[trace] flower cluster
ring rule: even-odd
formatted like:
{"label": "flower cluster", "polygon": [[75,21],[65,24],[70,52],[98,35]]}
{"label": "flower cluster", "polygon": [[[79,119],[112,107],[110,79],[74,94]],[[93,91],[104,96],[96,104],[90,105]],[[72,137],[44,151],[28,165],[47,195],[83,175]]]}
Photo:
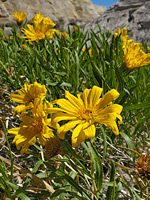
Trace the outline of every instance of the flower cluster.
{"label": "flower cluster", "polygon": [[50,20],[52,19],[45,17],[44,16],[40,14],[40,11],[39,13],[35,15],[32,19],[34,23],[34,25],[27,24],[28,29],[24,28],[23,28],[22,32],[25,34],[24,38],[28,38],[30,42],[34,41],[38,42],[40,40],[45,40],[46,38],[51,39],[54,34],[56,31],[56,30],[52,28],[56,25]]}
{"label": "flower cluster", "polygon": [[[82,94],[78,94],[77,97],[74,96],[67,91],[65,91],[65,95],[66,99],[59,99],[52,102],[42,102],[46,95],[46,90],[45,86],[36,82],[30,85],[25,83],[23,88],[18,91],[19,95],[14,94],[10,95],[10,99],[11,99],[22,104],[22,105],[16,107],[15,110],[20,116],[22,121],[19,127],[10,129],[9,128],[8,132],[15,135],[13,142],[16,143],[17,148],[20,149],[22,145],[21,154],[22,155],[29,152],[27,150],[29,146],[35,143],[37,138],[42,145],[46,145],[48,147],[46,151],[49,158],[55,155],[59,152],[60,146],[59,140],[55,137],[51,128],[57,129],[57,134],[60,139],[64,139],[67,132],[72,132],[72,146],[76,147],[87,138],[91,138],[95,137],[96,130],[95,123],[103,124],[109,128],[113,131],[115,135],[119,135],[119,131],[117,126],[116,119],[118,119],[118,123],[122,123],[122,118],[120,114],[122,110],[122,106],[117,104],[113,104],[113,100],[117,99],[119,97],[119,93],[114,89],[113,89],[108,92],[101,98],[100,98],[103,89],[94,85],[91,89],[85,89]],[[55,152],[52,152],[53,147],[57,140],[59,145],[56,144]],[[25,112],[31,110],[32,117],[27,115]],[[65,124],[61,125],[58,123],[65,120]],[[48,114],[52,114],[52,118],[47,118]],[[53,107],[54,103],[58,106]]]}
{"label": "flower cluster", "polygon": [[[18,91],[20,95],[14,94],[10,94],[10,99],[22,104],[23,105],[20,105],[15,108],[15,113],[17,112],[18,113],[20,117],[22,122],[21,122],[19,127],[10,129],[9,128],[8,133],[14,134],[15,136],[13,143],[15,143],[18,150],[22,147],[21,151],[21,155],[24,155],[24,153],[28,153],[27,148],[31,145],[35,144],[37,137],[40,144],[45,145],[46,142],[48,138],[54,137],[53,130],[49,127],[52,127],[50,117],[48,120],[47,115],[48,117],[47,109],[52,106],[51,105],[48,101],[42,102],[46,95],[47,90],[46,90],[45,86],[36,82],[30,85],[29,86],[26,82],[23,88]],[[31,112],[31,116],[28,115],[26,111]]]}

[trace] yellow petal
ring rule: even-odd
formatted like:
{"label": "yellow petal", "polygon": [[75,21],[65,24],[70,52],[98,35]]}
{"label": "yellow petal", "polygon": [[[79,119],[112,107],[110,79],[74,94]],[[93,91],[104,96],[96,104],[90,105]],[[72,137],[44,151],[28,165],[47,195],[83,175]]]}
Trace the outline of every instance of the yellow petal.
{"label": "yellow petal", "polygon": [[60,111],[64,112],[64,110],[60,108],[48,108],[47,111],[47,113],[51,114],[59,112],[62,112]]}
{"label": "yellow petal", "polygon": [[20,106],[16,106],[14,110],[13,116],[17,113],[19,115],[21,115],[19,114],[26,111],[26,106],[24,105],[18,105]]}
{"label": "yellow petal", "polygon": [[24,100],[24,96],[22,96],[15,94],[10,94],[9,97],[10,99],[19,103],[25,103]]}
{"label": "yellow petal", "polygon": [[[81,136],[80,133],[83,127],[82,124],[80,124],[73,130],[72,137],[72,145],[74,148],[79,140],[80,143],[80,138],[82,138],[82,134]],[[79,137],[79,135],[80,135],[80,136]]]}
{"label": "yellow petal", "polygon": [[86,109],[88,106],[88,104],[90,104],[89,94],[91,90],[92,89],[86,89],[83,91],[83,95],[82,96],[85,107]]}
{"label": "yellow petal", "polygon": [[56,124],[57,123],[60,121],[65,120],[75,120],[78,118],[75,116],[73,116],[69,114],[61,112],[57,112],[59,113],[55,113],[52,117],[52,123]]}
{"label": "yellow petal", "polygon": [[116,122],[116,117],[119,115],[116,113],[108,113],[108,114],[97,117],[96,121],[101,124],[103,124],[109,128],[113,131],[116,136],[117,134],[118,136],[119,132]]}
{"label": "yellow petal", "polygon": [[97,110],[97,115],[100,116],[110,113],[115,113],[120,114],[123,108],[124,107],[118,104],[113,104],[103,109]]}
{"label": "yellow petal", "polygon": [[18,128],[13,128],[8,130],[8,133],[12,134],[17,135],[20,128],[21,127],[16,127]]}
{"label": "yellow petal", "polygon": [[85,132],[81,130],[76,140],[73,140],[72,138],[72,147],[76,147],[82,143],[85,139],[86,138],[85,133]]}
{"label": "yellow petal", "polygon": [[97,106],[98,106],[98,109],[104,108],[106,106],[114,100],[116,100],[119,96],[120,94],[116,91],[118,90],[113,89],[109,91],[102,97],[102,98]]}
{"label": "yellow petal", "polygon": [[82,100],[77,98],[71,94],[67,91],[65,91],[65,96],[73,105],[79,109],[80,109],[81,106],[83,106],[83,104]]}
{"label": "yellow petal", "polygon": [[87,128],[83,130],[85,134],[85,135],[87,138],[91,138],[95,137],[96,130],[95,125],[92,125]]}
{"label": "yellow petal", "polygon": [[56,99],[56,104],[58,104],[61,108],[62,109],[66,112],[70,114],[74,114],[78,113],[79,108],[73,105],[69,100],[63,99],[58,99],[57,101]]}
{"label": "yellow petal", "polygon": [[75,120],[77,121],[70,121],[64,125],[62,125],[57,131],[57,135],[58,133],[59,138],[64,139],[64,137],[65,133],[72,129],[78,124],[82,121],[78,120]]}
{"label": "yellow petal", "polygon": [[95,86],[93,86],[93,87],[90,94],[90,106],[92,106],[96,105],[100,97],[103,90],[102,88]]}

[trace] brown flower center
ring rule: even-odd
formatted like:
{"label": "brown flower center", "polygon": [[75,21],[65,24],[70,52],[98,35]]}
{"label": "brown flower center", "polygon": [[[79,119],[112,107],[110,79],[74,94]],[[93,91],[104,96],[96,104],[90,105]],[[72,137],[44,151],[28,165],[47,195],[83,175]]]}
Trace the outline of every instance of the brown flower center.
{"label": "brown flower center", "polygon": [[32,135],[37,135],[42,132],[43,128],[42,118],[37,118],[39,119],[33,119],[32,122],[29,127],[30,131]]}

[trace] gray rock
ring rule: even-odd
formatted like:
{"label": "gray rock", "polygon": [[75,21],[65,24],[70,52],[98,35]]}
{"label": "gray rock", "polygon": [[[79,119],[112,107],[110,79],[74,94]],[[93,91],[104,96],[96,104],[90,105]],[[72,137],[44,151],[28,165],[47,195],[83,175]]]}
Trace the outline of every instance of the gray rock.
{"label": "gray rock", "polygon": [[105,7],[101,6],[97,6],[92,3],[91,0],[81,0],[83,1],[77,0],[0,0],[0,24],[6,24],[15,23],[14,16],[13,18],[13,13],[16,11],[23,11],[27,13],[27,18],[29,22],[30,22],[33,16],[40,11],[43,16],[51,18],[54,23],[56,23],[58,28],[62,28],[66,29],[68,25],[76,25],[82,26],[91,21],[94,19],[98,18],[106,9]]}
{"label": "gray rock", "polygon": [[112,6],[99,17],[85,26],[85,30],[89,30],[92,29],[97,33],[99,29],[98,30],[97,24],[99,24],[102,30],[105,32],[108,30],[112,30],[114,33],[117,28],[121,28],[126,27],[128,30],[129,37],[132,38],[137,42],[145,43],[147,40],[150,44],[150,0],[121,0]]}

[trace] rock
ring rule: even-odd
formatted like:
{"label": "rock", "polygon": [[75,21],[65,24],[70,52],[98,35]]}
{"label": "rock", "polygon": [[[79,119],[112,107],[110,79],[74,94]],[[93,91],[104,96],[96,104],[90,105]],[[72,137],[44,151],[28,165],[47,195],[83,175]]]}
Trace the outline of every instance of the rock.
{"label": "rock", "polygon": [[150,0],[121,0],[112,6],[99,17],[95,20],[85,26],[85,30],[89,30],[92,29],[97,33],[99,29],[98,30],[97,24],[99,24],[102,30],[105,32],[108,30],[112,30],[114,33],[117,28],[121,28],[126,27],[128,30],[129,37],[132,38],[137,42],[145,43],[145,41],[149,42],[150,44]]}
{"label": "rock", "polygon": [[92,3],[91,0],[31,0],[0,0],[0,24],[6,24],[15,23],[14,16],[13,18],[13,13],[16,11],[23,11],[27,13],[27,18],[28,22],[31,22],[33,16],[40,11],[43,16],[44,14],[44,17],[48,17],[52,19],[53,22],[57,24],[57,28],[66,29],[68,25],[77,25],[82,26],[96,18],[100,16],[106,9],[105,7],[101,6],[97,6]]}

